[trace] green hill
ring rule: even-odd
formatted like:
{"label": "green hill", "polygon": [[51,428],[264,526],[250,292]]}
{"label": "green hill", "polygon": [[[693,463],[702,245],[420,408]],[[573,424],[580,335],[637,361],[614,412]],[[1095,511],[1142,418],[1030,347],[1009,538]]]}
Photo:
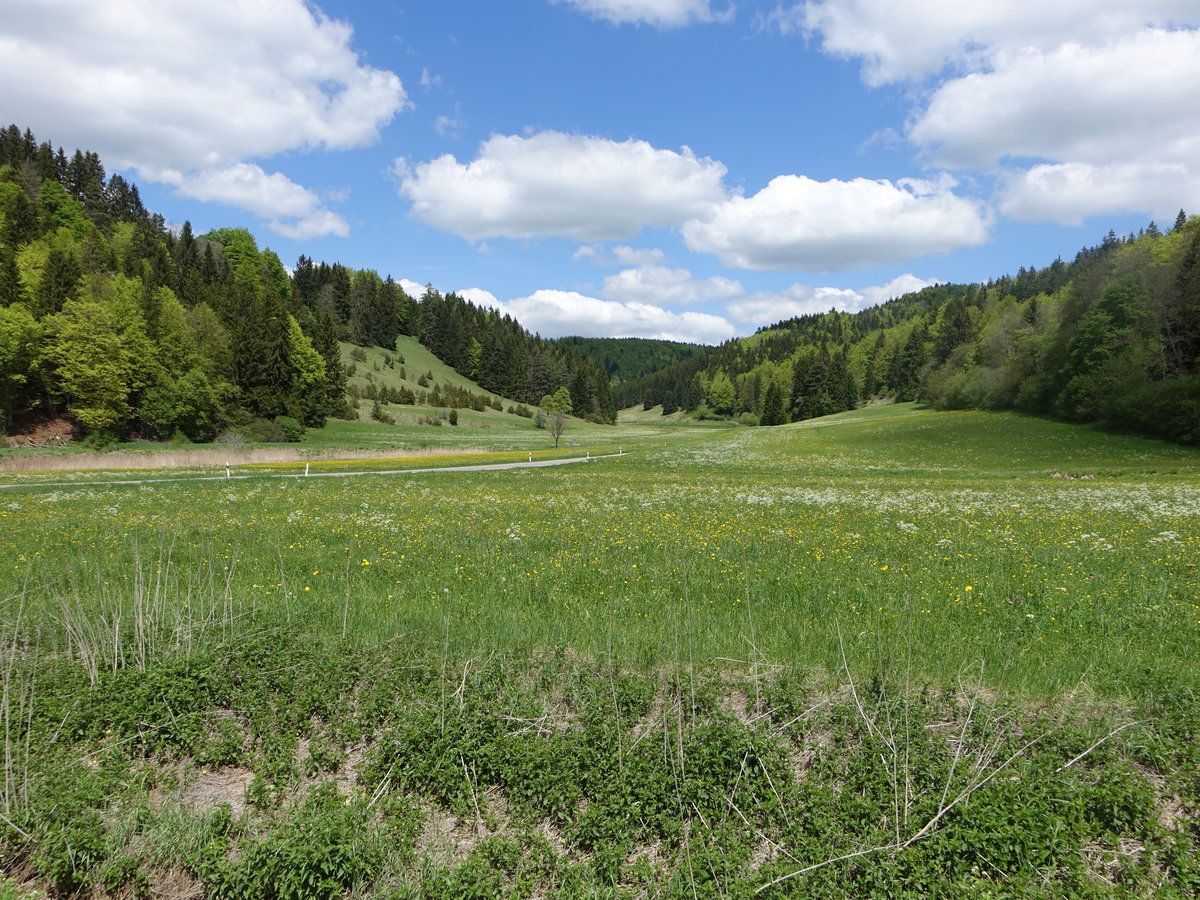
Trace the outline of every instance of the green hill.
{"label": "green hill", "polygon": [[936,285],[854,314],[835,311],[796,317],[615,387],[614,400],[621,407],[661,405],[666,413],[703,406],[720,416],[754,418],[771,425],[823,416],[880,398],[923,400],[940,409],[1008,409],[1190,442],[1200,441],[1200,219],[1181,213],[1169,232],[1153,226],[1122,239],[1110,232],[1100,245],[1082,249],[1071,263],[1061,261],[982,283]]}

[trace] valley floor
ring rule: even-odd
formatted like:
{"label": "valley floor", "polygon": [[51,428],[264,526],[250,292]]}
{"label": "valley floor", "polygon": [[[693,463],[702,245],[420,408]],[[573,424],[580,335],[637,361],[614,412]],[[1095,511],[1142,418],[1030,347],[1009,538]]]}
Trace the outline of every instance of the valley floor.
{"label": "valley floor", "polygon": [[7,474],[0,503],[4,768],[0,812],[0,898],[46,889],[62,896],[492,897],[1193,896],[1200,890],[1200,680],[1193,664],[1200,642],[1200,452],[1009,414],[937,413],[899,404],[770,429],[620,427],[600,443],[621,454],[580,465],[506,471],[376,473],[372,479],[256,477],[288,466],[254,468],[245,479],[99,485],[100,472],[77,477]]}

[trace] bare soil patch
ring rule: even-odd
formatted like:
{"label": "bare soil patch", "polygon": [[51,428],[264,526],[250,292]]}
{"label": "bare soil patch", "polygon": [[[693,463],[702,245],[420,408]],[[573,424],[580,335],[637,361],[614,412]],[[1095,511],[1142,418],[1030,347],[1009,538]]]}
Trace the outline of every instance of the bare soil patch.
{"label": "bare soil patch", "polygon": [[17,434],[4,437],[5,446],[17,448],[21,447],[38,448],[67,446],[76,439],[77,434],[74,424],[65,417],[42,417],[19,426]]}
{"label": "bare soil patch", "polygon": [[215,771],[199,770],[197,780],[186,788],[181,797],[181,802],[186,806],[198,812],[206,812],[211,811],[226,803],[235,817],[240,817],[246,810],[246,791],[255,777],[250,770],[241,768],[228,768]]}

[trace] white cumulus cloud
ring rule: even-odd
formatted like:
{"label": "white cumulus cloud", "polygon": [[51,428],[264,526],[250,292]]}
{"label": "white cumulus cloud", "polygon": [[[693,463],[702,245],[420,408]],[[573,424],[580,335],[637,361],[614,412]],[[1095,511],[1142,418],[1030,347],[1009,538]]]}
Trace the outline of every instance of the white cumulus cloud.
{"label": "white cumulus cloud", "polygon": [[1193,160],[1200,152],[1200,103],[1196,102],[1196,85],[1200,83],[1200,32],[1148,30],[1095,47],[1069,43],[1050,51],[1026,50],[999,58],[992,70],[956,79],[938,88],[908,133],[941,164],[957,167],[985,166],[1009,157],[1098,162],[1150,157]]}
{"label": "white cumulus cloud", "polygon": [[1200,83],[1200,8],[1193,0],[1060,0],[1051,4],[1017,0],[965,4],[956,0],[809,0],[777,10],[766,19],[783,30],[814,36],[828,54],[860,60],[864,80],[871,85],[905,81],[921,84],[906,136],[931,160],[942,167],[1000,176],[997,203],[1002,213],[1021,220],[1080,223],[1089,216],[1140,212],[1160,215],[1200,203],[1200,104],[1195,103],[1195,84]]}
{"label": "white cumulus cloud", "polygon": [[865,287],[860,290],[865,302],[860,308],[865,308],[878,305],[893,299],[942,283],[942,279],[923,279],[910,273],[905,273],[894,278],[890,281],[883,285]]}
{"label": "white cumulus cloud", "polygon": [[493,293],[485,289],[472,287],[474,288],[467,288],[456,291],[458,295],[480,307],[489,307],[504,312],[504,306]]}
{"label": "white cumulus cloud", "polygon": [[[140,178],[195,184],[272,221],[295,215],[297,191],[263,186],[263,178],[238,179],[231,167],[250,158],[264,159],[285,151],[311,149],[336,150],[365,145],[377,139],[381,128],[408,102],[398,76],[363,63],[351,46],[351,26],[328,18],[301,0],[214,0],[200,4],[170,2],[49,0],[12,5],[0,34],[0,84],[22,85],[5,96],[5,116],[28,125],[41,138],[95,150],[112,169],[136,169]],[[310,227],[342,232],[333,215],[314,209],[303,215]],[[276,196],[285,205],[277,210],[262,207],[265,196]]]}
{"label": "white cumulus cloud", "polygon": [[[1080,224],[1087,216],[1135,212],[1161,216],[1200,205],[1200,105],[1195,102],[1195,85],[1200,82],[1200,32],[1147,29],[1095,47],[1069,43],[1048,52],[1028,50],[1000,57],[991,71],[972,74],[940,86],[910,128],[910,137],[941,164],[958,168],[1008,165],[1010,170],[998,200],[1002,213],[1021,220]],[[1013,165],[1020,160],[1033,161],[1025,167]]]}
{"label": "white cumulus cloud", "polygon": [[423,296],[427,286],[405,278],[397,279],[397,284],[401,287],[408,296],[419,301]]}
{"label": "white cumulus cloud", "polygon": [[713,9],[710,0],[555,0],[575,7],[594,18],[617,24],[646,24],[661,28],[680,27],[696,23],[725,22],[732,19],[734,12],[733,4],[720,11]]}
{"label": "white cumulus cloud", "polygon": [[269,227],[285,236],[299,240],[333,234],[345,237],[349,235],[349,228],[343,217],[323,208],[317,195],[279,173],[267,173],[258,165],[239,163],[230,167],[177,176],[173,173],[163,176],[182,195],[208,202],[217,202],[243,208],[269,221]]}
{"label": "white cumulus cloud", "polygon": [[744,288],[738,281],[720,276],[698,279],[687,269],[652,265],[623,270],[605,279],[603,293],[607,296],[621,301],[660,304],[678,304],[689,305],[718,300],[726,300],[744,294]]}
{"label": "white cumulus cloud", "polygon": [[548,337],[575,335],[598,337],[641,337],[709,344],[719,343],[734,336],[735,330],[728,320],[720,316],[692,311],[674,312],[652,304],[598,299],[575,292],[558,290],[539,290],[526,297],[515,299],[501,305],[502,310],[510,314],[527,329]]}
{"label": "white cumulus cloud", "polygon": [[986,68],[995,53],[1028,49],[1049,50],[1069,42],[1098,43],[1150,25],[1196,24],[1200,14],[1194,0],[1060,0],[1050,3],[1021,0],[993,0],[989,2],[962,2],[958,0],[908,0],[902,4],[889,0],[812,0],[788,7],[780,7],[766,18],[784,31],[801,31],[820,38],[822,49],[834,55],[862,60],[864,80],[873,85],[937,74],[948,66],[959,71]]}
{"label": "white cumulus cloud", "polygon": [[1012,174],[1000,194],[999,210],[1005,215],[1019,221],[1080,225],[1087,217],[1123,212],[1139,212],[1162,221],[1172,219],[1179,209],[1194,209],[1200,207],[1200,169],[1181,163],[1135,162],[1104,165],[1081,163],[1043,164]]}
{"label": "white cumulus cloud", "polygon": [[641,266],[656,265],[664,259],[664,253],[658,248],[635,248],[627,246],[615,246],[610,250],[592,245],[583,245],[576,250],[572,257],[574,261],[589,260],[598,266]]}
{"label": "white cumulus cloud", "polygon": [[795,317],[832,311],[855,312],[885,302],[890,299],[939,283],[935,280],[922,279],[912,274],[903,274],[884,285],[864,287],[858,290],[828,287],[814,287],[798,283],[780,291],[755,293],[738,299],[728,305],[727,310],[734,322],[755,326],[764,326]]}
{"label": "white cumulus cloud", "polygon": [[396,160],[401,194],[411,201],[413,215],[429,224],[475,241],[495,237],[519,238],[559,236],[585,241],[630,238],[647,226],[671,226],[698,215],[723,198],[725,166],[710,159],[699,159],[687,147],[679,152],[655,148],[642,140],[615,141],[603,138],[546,131],[528,137],[495,135],[483,144],[475,160],[462,164],[451,154],[414,166],[404,159]]}
{"label": "white cumulus cloud", "polygon": [[863,179],[816,181],[803,176],[786,175],[777,177],[752,197],[735,197],[720,205],[707,219],[690,221],[682,227],[685,240],[691,250],[714,253],[727,266],[750,269],[840,270],[900,262],[980,244],[988,239],[989,217],[977,203],[953,194],[954,181],[945,177],[934,180],[905,179],[895,182]]}

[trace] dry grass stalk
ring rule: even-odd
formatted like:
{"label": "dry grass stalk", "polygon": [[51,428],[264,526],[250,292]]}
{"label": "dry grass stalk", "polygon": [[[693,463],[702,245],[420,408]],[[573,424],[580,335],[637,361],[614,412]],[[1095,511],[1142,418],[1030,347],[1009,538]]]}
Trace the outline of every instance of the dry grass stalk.
{"label": "dry grass stalk", "polygon": [[315,461],[416,458],[486,452],[481,448],[424,448],[418,449],[384,448],[353,450],[312,451],[294,447],[268,447],[240,450],[217,448],[144,451],[118,451],[107,453],[84,452],[64,454],[53,454],[26,452],[0,455],[0,473],[24,473],[53,471],[199,468],[223,469],[226,463],[235,466],[254,464]]}

